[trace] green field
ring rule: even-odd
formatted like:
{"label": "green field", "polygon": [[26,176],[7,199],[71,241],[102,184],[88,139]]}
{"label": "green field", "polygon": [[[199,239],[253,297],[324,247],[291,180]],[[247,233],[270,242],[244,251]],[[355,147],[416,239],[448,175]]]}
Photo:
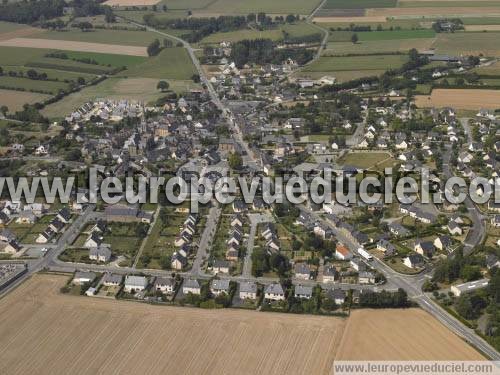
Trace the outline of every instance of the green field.
{"label": "green field", "polygon": [[404,63],[408,61],[408,57],[405,55],[372,55],[370,56],[335,57],[322,57],[318,60],[305,68],[303,72],[324,72],[347,71],[355,71],[362,70],[366,71],[375,70],[382,70],[395,69],[401,67]]}
{"label": "green field", "polygon": [[397,6],[397,0],[327,0],[324,7],[322,9],[328,10],[333,9],[353,9],[376,8],[393,8]]}
{"label": "green field", "polygon": [[158,35],[150,32],[144,31],[105,30],[97,29],[87,32],[73,29],[68,31],[48,31],[31,36],[29,37],[40,39],[47,39],[73,41],[94,43],[122,45],[145,46],[149,45]]}
{"label": "green field", "polygon": [[131,67],[147,61],[147,57],[124,55],[109,54],[88,52],[67,51],[63,51],[69,58],[80,59],[85,58],[89,58],[95,60],[98,64],[103,65],[109,65],[113,67],[123,67],[121,66]]}
{"label": "green field", "polygon": [[[205,13],[209,13],[213,15],[218,14],[224,14],[228,15],[235,14],[244,14],[261,12],[277,14],[297,14],[308,15],[320,4],[320,0],[311,0],[307,1],[301,0],[275,0],[271,1],[267,0],[254,0],[250,1],[246,0],[212,0],[208,6],[199,11],[194,11],[195,16],[202,12]],[[167,6],[171,7],[171,1],[166,0]],[[178,0],[180,3],[185,4],[184,0]]]}
{"label": "green field", "polygon": [[[356,22],[355,24],[359,26],[370,26],[374,31],[380,24],[384,30],[388,30],[392,27],[406,30],[410,30],[423,27],[421,20],[417,19],[390,19],[385,22]],[[320,22],[321,18],[314,20],[321,26],[335,30],[339,28],[343,29],[351,27],[352,22]]]}
{"label": "green field", "polygon": [[496,25],[500,24],[500,17],[473,17],[469,18],[461,18],[462,22],[463,21],[464,25]]}
{"label": "green field", "polygon": [[120,74],[121,76],[166,79],[186,80],[191,78],[196,71],[186,50],[182,47],[166,48],[156,57],[148,59],[143,63],[139,64]]}
{"label": "green field", "polygon": [[328,43],[327,47],[322,56],[334,56],[350,54],[357,54],[361,55],[366,54],[399,52],[406,52],[413,48],[420,50],[429,49],[432,45],[435,39],[418,38],[420,39],[406,39],[392,40],[370,41],[364,41],[354,44],[351,42],[338,42]]}
{"label": "green field", "polygon": [[290,37],[298,37],[316,34],[321,32],[317,28],[306,23],[302,22],[300,23],[283,25],[275,29],[267,30],[255,30],[251,29],[239,30],[228,32],[215,33],[208,36],[201,41],[201,44],[206,44],[219,43],[223,41],[230,42],[235,42],[240,40],[249,39],[267,38],[276,41],[283,40],[285,31]]}
{"label": "green field", "polygon": [[0,87],[4,88],[13,89],[22,89],[25,91],[30,91],[48,93],[55,95],[61,90],[68,90],[70,86],[66,83],[62,82],[47,81],[37,80],[33,80],[26,78],[15,77],[5,76],[0,76]]}
{"label": "green field", "polygon": [[189,10],[204,9],[211,5],[215,0],[164,0],[159,4],[167,4],[169,10]]}
{"label": "green field", "polygon": [[357,153],[349,153],[337,162],[342,165],[352,166],[357,168],[366,169],[382,170],[387,167],[392,165],[396,162],[389,153],[383,152],[361,152]]}
{"label": "green field", "polygon": [[2,67],[6,76],[9,71],[21,72],[25,75],[28,70],[33,69],[39,73],[43,73],[47,74],[47,78],[51,80],[68,81],[76,81],[80,77],[84,78],[87,82],[93,79],[97,76],[90,74],[73,72],[69,71],[58,70],[52,69],[47,69],[23,67],[15,66],[8,66],[6,65]]}
{"label": "green field", "polygon": [[3,47],[3,45],[0,49],[0,65],[22,66],[29,62],[42,57],[52,51],[45,49],[28,48],[14,47]]}
{"label": "green field", "polygon": [[0,34],[2,33],[9,32],[25,28],[27,27],[26,25],[18,24],[9,22],[1,21],[0,22]]}
{"label": "green field", "polygon": [[350,42],[353,34],[357,34],[359,42],[370,41],[400,40],[427,38],[434,38],[436,34],[432,29],[423,29],[421,30],[406,30],[382,31],[360,32],[355,33],[350,31],[331,31],[329,39],[330,42]]}
{"label": "green field", "polygon": [[439,54],[462,55],[469,55],[467,54],[478,55],[482,54],[485,56],[500,56],[500,32],[457,32],[459,33],[447,34],[439,34],[434,46]]}

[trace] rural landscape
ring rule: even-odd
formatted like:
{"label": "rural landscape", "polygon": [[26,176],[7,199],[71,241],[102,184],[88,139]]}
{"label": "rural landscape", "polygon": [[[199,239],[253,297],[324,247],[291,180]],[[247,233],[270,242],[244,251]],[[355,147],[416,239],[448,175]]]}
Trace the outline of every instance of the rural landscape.
{"label": "rural landscape", "polygon": [[0,5],[0,365],[1,374],[305,374],[364,373],[339,370],[338,363],[448,363],[470,365],[469,374],[500,373],[500,91],[500,0],[4,0]]}

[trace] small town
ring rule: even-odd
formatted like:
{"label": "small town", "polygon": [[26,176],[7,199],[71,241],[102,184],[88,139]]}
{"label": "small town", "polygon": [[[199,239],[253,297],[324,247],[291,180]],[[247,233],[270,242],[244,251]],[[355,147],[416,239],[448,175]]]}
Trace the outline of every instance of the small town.
{"label": "small town", "polygon": [[[307,335],[295,316],[308,321],[316,338],[306,342],[322,347],[324,359],[500,361],[500,204],[494,201],[500,170],[500,98],[497,94],[498,76],[493,73],[499,58],[486,43],[457,50],[455,36],[488,40],[500,30],[478,13],[475,24],[465,14],[454,18],[422,13],[415,0],[373,0],[373,9],[363,1],[325,0],[283,16],[272,5],[240,5],[233,14],[205,1],[163,1],[146,1],[143,8],[134,0],[83,1],[96,8],[93,14],[77,2],[62,1],[64,8],[25,21],[9,0],[0,6],[0,49],[22,49],[31,56],[0,57],[0,106],[0,135],[0,176],[28,181],[76,178],[69,201],[44,199],[40,188],[33,202],[16,198],[8,181],[0,186],[0,314],[7,312],[7,301],[20,310],[19,332],[32,327],[24,305],[29,296],[47,317],[58,313],[45,310],[51,302],[75,304],[73,308],[60,307],[66,319],[78,309],[108,312],[100,318],[111,321],[123,306],[133,334],[145,336],[151,326],[139,332],[139,324],[196,315],[192,329],[197,338],[178,346],[204,357],[213,354],[192,349],[207,340],[237,341],[230,332],[246,337],[235,320],[238,312],[254,323],[263,318],[256,335],[233,345],[255,347],[268,328],[271,341],[278,330],[289,330],[279,341]],[[161,189],[157,202],[129,203],[123,191],[114,193],[115,203],[91,199],[90,169],[98,171],[98,180],[163,177],[215,182],[221,178],[303,180],[308,184],[330,175],[354,182],[357,192],[366,176],[377,176],[383,184],[368,191],[391,197],[374,203],[336,199],[319,204],[304,190],[296,194],[302,203],[281,202],[267,203],[262,185],[257,186],[254,200],[248,202],[240,185],[228,204],[213,198],[193,210],[192,197],[181,203],[170,201]],[[297,353],[297,370],[265,364],[260,371],[253,362],[269,354],[263,352],[240,367],[204,366],[148,368],[145,357],[127,369],[114,358],[117,373],[333,373],[331,361],[306,370],[304,363],[317,357],[303,347],[285,347]],[[436,200],[424,203],[416,190],[412,202],[399,201],[395,186],[384,185],[389,173],[396,179],[409,176],[420,184],[426,178]],[[377,345],[384,347],[396,335],[393,354],[363,355],[356,343],[392,330]],[[112,372],[104,359],[83,371],[75,348],[74,367],[51,367],[51,373],[89,373]],[[30,373],[35,363],[42,367],[54,354],[48,352],[31,364],[8,362],[0,373]],[[7,100],[10,92],[40,97],[17,108]],[[177,329],[170,326],[147,342],[152,346]],[[111,336],[128,329],[119,323],[120,331],[110,324],[99,326]],[[54,88],[20,88],[21,79]],[[446,184],[453,177],[463,178],[469,187]],[[81,342],[98,341],[100,334],[95,330]],[[260,349],[279,354],[268,340]],[[448,200],[447,196],[465,194],[461,203]],[[322,324],[332,341],[319,338]],[[24,344],[16,342],[16,350],[9,355],[17,357]],[[382,323],[375,328],[369,325],[372,316]],[[23,1],[21,8],[38,12]],[[176,355],[168,348],[169,363]],[[160,357],[166,345],[154,351]],[[293,359],[285,353],[279,362]],[[277,329],[273,316],[284,325]],[[44,47],[35,46],[38,37]]]}

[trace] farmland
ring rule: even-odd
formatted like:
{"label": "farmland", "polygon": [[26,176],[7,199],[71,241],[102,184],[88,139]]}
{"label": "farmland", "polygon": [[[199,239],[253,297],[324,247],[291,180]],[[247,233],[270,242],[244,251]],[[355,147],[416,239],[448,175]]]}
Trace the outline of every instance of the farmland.
{"label": "farmland", "polygon": [[476,55],[482,54],[486,56],[500,56],[500,45],[497,43],[500,37],[500,33],[494,32],[488,32],[486,33],[478,32],[461,33],[449,34],[440,34],[433,46],[439,54],[463,55],[467,55],[471,54]]}
{"label": "farmland", "polygon": [[[207,5],[201,9],[195,10],[195,15],[205,13],[213,15],[220,14],[246,14],[254,12],[262,12],[274,14],[289,14],[287,13],[307,15],[312,12],[312,10],[321,2],[318,0],[305,1],[301,0],[273,0],[275,1],[259,0],[250,1],[242,0],[216,0],[208,2],[207,0]],[[170,1],[166,1],[169,8],[173,9],[171,3]],[[184,1],[178,1],[179,4],[184,4]],[[186,9],[187,5],[181,5]]]}
{"label": "farmland", "polygon": [[0,76],[0,87],[8,89],[18,89],[24,91],[30,91],[51,94],[55,95],[60,90],[67,90],[69,87],[67,83],[63,82],[46,81],[38,80],[34,80],[26,78],[4,76]]}
{"label": "farmland", "polygon": [[366,42],[364,41],[354,44],[350,42],[340,42],[328,43],[327,47],[324,53],[324,56],[330,56],[352,54],[360,54],[358,55],[366,54],[402,52],[406,52],[413,48],[420,50],[424,50],[430,48],[435,40],[433,39],[420,38],[418,39],[408,39],[390,40],[372,41]]}
{"label": "farmland", "polygon": [[111,44],[95,43],[46,39],[24,38],[15,38],[0,42],[0,46],[15,47],[34,48],[51,49],[77,51],[88,52],[106,53],[113,54],[139,56],[147,56],[146,47],[117,45]]}
{"label": "farmland", "polygon": [[325,72],[346,71],[369,70],[384,70],[401,67],[408,59],[406,55],[375,55],[373,56],[363,56],[341,57],[322,57],[317,61],[305,68],[303,72]]}
{"label": "farmland", "polygon": [[321,9],[354,9],[377,8],[392,8],[397,6],[397,0],[327,0],[326,5]]}
{"label": "farmland", "polygon": [[41,102],[49,98],[50,95],[36,93],[16,91],[0,89],[0,105],[5,105],[12,111],[16,111],[21,109],[25,103],[32,104],[37,102]]}
{"label": "farmland", "polygon": [[416,105],[421,108],[426,107],[442,107],[451,106],[458,109],[477,110],[481,108],[496,109],[500,108],[500,91],[494,90],[489,90],[475,89],[471,90],[459,89],[436,89],[432,91],[431,96],[416,96]]}
{"label": "farmland", "polygon": [[[144,372],[152,374],[177,373],[191,374],[208,373],[235,373],[298,374],[302,373],[329,374],[334,359],[380,359],[475,360],[483,358],[438,322],[421,310],[358,310],[347,320],[339,318],[262,313],[238,310],[204,310],[176,307],[163,307],[95,298],[90,304],[88,298],[61,294],[58,289],[66,283],[67,277],[48,275],[36,275],[0,301],[0,317],[4,323],[0,330],[0,371],[4,373],[31,373],[50,374],[70,371],[81,374],[118,372],[124,374]],[[412,331],[412,339],[408,340],[408,326],[415,327]]]}

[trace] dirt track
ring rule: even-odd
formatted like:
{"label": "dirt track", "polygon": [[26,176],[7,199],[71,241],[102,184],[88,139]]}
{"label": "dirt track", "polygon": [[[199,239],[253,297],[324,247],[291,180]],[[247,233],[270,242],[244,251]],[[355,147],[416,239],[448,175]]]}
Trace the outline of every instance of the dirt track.
{"label": "dirt track", "polygon": [[431,96],[423,95],[415,96],[416,105],[421,108],[428,107],[451,107],[459,109],[476,110],[483,108],[490,109],[495,109],[500,108],[500,90],[490,90],[472,89],[468,90],[464,89],[434,89]]}
{"label": "dirt track", "polygon": [[14,38],[12,39],[0,41],[0,46],[20,47],[31,48],[38,48],[53,49],[77,51],[103,53],[137,56],[147,56],[146,47],[118,45],[82,42],[58,40],[27,38]]}
{"label": "dirt track", "polygon": [[330,374],[334,359],[370,358],[413,359],[479,359],[480,355],[421,310],[400,310],[356,311],[350,319],[236,310],[207,310],[191,308],[154,306],[137,303],[76,296],[60,295],[59,290],[68,278],[59,276],[36,275],[0,301],[0,373],[13,374],[176,374]]}

